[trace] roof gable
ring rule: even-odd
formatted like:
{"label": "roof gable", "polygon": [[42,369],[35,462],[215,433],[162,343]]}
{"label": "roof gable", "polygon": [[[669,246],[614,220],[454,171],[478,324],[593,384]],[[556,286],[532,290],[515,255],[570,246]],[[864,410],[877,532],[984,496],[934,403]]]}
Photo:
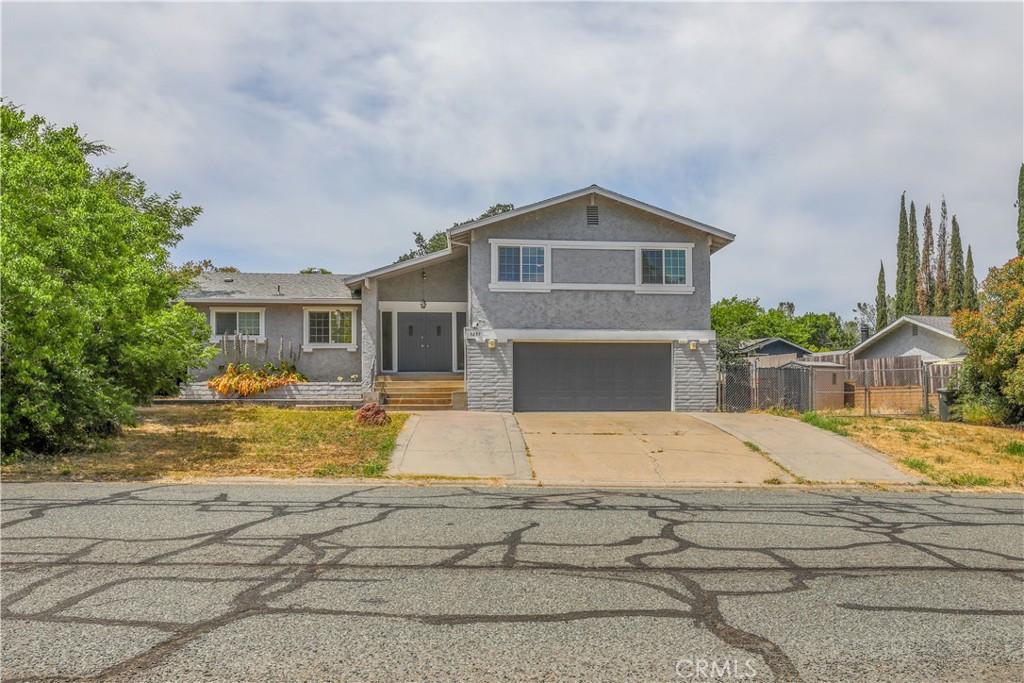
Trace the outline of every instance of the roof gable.
{"label": "roof gable", "polygon": [[879,341],[897,330],[902,329],[908,325],[916,325],[932,332],[955,340],[960,341],[952,330],[951,322],[952,318],[945,316],[908,316],[901,317],[853,348],[850,352],[855,354],[872,346]]}
{"label": "roof gable", "polygon": [[686,227],[706,233],[711,239],[711,249],[712,253],[734,241],[736,235],[715,227],[651,205],[601,187],[596,184],[486,218],[475,220],[449,229],[449,236],[452,237],[503,221],[594,194],[598,195],[665,219]]}

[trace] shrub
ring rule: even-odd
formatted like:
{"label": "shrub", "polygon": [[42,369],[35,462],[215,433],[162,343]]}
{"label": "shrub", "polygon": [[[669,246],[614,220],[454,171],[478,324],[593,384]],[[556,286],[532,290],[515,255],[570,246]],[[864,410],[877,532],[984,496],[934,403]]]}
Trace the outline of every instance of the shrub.
{"label": "shrub", "polygon": [[246,397],[265,392],[273,388],[290,384],[308,381],[306,377],[296,371],[294,367],[287,363],[282,363],[277,366],[269,363],[259,370],[253,370],[249,364],[229,364],[224,373],[208,380],[207,386],[225,396],[235,393],[242,397]]}
{"label": "shrub", "polygon": [[973,395],[960,398],[951,411],[954,418],[968,424],[986,426],[996,426],[1004,423],[1007,416],[1007,410],[1004,403],[999,397],[994,395],[982,396]]}
{"label": "shrub", "polygon": [[377,426],[389,424],[391,419],[382,406],[377,403],[366,403],[356,413],[354,419],[356,423]]}

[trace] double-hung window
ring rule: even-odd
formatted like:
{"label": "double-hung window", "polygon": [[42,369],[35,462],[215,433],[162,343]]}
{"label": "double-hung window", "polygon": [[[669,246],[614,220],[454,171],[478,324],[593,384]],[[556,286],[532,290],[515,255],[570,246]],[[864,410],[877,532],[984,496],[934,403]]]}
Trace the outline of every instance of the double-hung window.
{"label": "double-hung window", "polygon": [[215,339],[239,336],[261,340],[264,338],[263,317],[264,313],[262,309],[212,309],[212,325]]}
{"label": "double-hung window", "polygon": [[545,246],[506,246],[497,247],[497,281],[507,283],[545,283]]}
{"label": "double-hung window", "polygon": [[641,248],[641,285],[670,285],[685,286],[689,285],[687,249],[656,248]]}
{"label": "double-hung window", "polygon": [[305,347],[355,347],[355,312],[351,310],[331,309],[305,309]]}

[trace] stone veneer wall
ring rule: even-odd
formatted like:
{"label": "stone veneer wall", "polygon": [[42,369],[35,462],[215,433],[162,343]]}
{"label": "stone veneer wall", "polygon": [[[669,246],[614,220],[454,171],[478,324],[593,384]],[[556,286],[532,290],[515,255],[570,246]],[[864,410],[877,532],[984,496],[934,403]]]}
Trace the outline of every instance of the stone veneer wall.
{"label": "stone veneer wall", "polygon": [[512,343],[498,343],[496,349],[489,349],[487,345],[470,341],[466,344],[465,367],[465,383],[467,409],[477,411],[511,412],[513,408],[512,377]]}
{"label": "stone veneer wall", "polygon": [[[362,385],[358,382],[303,382],[277,387],[264,393],[246,398],[254,399],[295,401],[343,401],[357,403],[362,402]],[[200,400],[205,401],[218,400],[231,401],[240,400],[239,397],[226,397],[211,389],[204,383],[190,383],[181,387],[178,399],[183,400]]]}
{"label": "stone veneer wall", "polygon": [[691,351],[686,343],[673,343],[674,393],[674,410],[678,412],[714,412],[718,404],[716,398],[718,374],[716,351],[716,341],[708,344],[699,346],[697,351]]}

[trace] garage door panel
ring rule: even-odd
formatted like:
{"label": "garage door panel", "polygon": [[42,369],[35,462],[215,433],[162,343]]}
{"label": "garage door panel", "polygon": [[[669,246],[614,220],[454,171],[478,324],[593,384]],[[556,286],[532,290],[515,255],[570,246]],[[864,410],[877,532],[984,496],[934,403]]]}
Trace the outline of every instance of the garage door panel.
{"label": "garage door panel", "polygon": [[671,410],[671,346],[667,344],[581,344],[521,343],[513,345],[513,369],[514,409],[518,411],[632,411]]}

